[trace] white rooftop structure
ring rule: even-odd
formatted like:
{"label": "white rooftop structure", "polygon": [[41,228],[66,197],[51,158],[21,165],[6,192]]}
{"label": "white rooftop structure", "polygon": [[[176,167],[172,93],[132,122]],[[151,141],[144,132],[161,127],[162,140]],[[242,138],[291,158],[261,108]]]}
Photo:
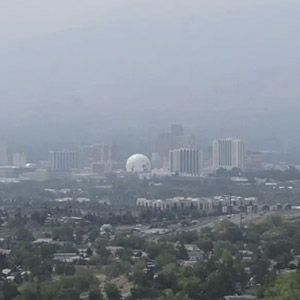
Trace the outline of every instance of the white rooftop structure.
{"label": "white rooftop structure", "polygon": [[132,173],[143,173],[150,172],[151,170],[151,165],[150,161],[146,155],[140,154],[137,153],[129,157],[126,164],[126,171]]}

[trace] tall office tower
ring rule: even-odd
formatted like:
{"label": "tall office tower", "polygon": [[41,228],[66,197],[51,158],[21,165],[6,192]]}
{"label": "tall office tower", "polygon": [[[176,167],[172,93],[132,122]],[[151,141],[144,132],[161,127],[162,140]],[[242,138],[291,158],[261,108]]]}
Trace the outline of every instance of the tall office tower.
{"label": "tall office tower", "polygon": [[77,168],[78,166],[78,155],[77,151],[73,150],[64,150],[62,151],[50,151],[49,154],[49,167],[51,170],[58,171],[69,171],[70,169]]}
{"label": "tall office tower", "polygon": [[183,136],[184,134],[184,130],[182,125],[180,124],[172,124],[171,127],[171,134],[177,136]]}
{"label": "tall office tower", "polygon": [[195,140],[194,136],[188,135],[184,135],[182,136],[174,136],[174,145],[172,146],[176,147],[173,149],[188,148],[195,148]]}
{"label": "tall office tower", "polygon": [[0,142],[0,166],[7,166],[8,164],[7,147],[5,142]]}
{"label": "tall office tower", "polygon": [[160,154],[155,153],[151,153],[151,165],[153,169],[157,169],[161,167],[162,165],[162,161],[160,156],[158,155]]}
{"label": "tall office tower", "polygon": [[244,170],[245,150],[244,151],[245,146],[243,140],[238,139],[227,138],[225,139],[214,140],[212,144],[212,158],[213,168],[216,169],[220,168],[231,169],[235,167]]}
{"label": "tall office tower", "polygon": [[25,167],[27,160],[26,155],[23,153],[15,153],[13,156],[13,166],[18,167],[20,168]]}
{"label": "tall office tower", "polygon": [[93,162],[98,162],[105,163],[109,161],[111,161],[115,159],[115,146],[110,144],[98,144],[93,146],[93,155],[92,153],[93,158]]}
{"label": "tall office tower", "polygon": [[153,146],[152,152],[157,156],[154,157],[159,157],[162,166],[169,162],[169,153],[171,150],[183,148],[195,148],[195,138],[189,135],[185,135],[182,125],[176,124],[171,126],[171,132],[167,133],[161,133],[157,138]]}
{"label": "tall office tower", "polygon": [[78,149],[78,167],[81,168],[91,167],[92,161],[93,163],[93,146],[80,146]]}
{"label": "tall office tower", "polygon": [[253,171],[261,170],[263,166],[262,165],[263,162],[262,155],[260,152],[249,152],[244,156],[246,156],[245,161],[245,169]]}
{"label": "tall office tower", "polygon": [[173,173],[186,174],[195,175],[200,174],[202,167],[202,152],[198,149],[177,149],[170,151],[169,162],[169,167],[171,172]]}
{"label": "tall office tower", "polygon": [[154,144],[152,152],[156,154],[156,157],[158,157],[162,164],[164,160],[168,160],[169,155],[169,151],[175,149],[174,142],[174,136],[170,133],[161,133],[157,138],[155,144]]}

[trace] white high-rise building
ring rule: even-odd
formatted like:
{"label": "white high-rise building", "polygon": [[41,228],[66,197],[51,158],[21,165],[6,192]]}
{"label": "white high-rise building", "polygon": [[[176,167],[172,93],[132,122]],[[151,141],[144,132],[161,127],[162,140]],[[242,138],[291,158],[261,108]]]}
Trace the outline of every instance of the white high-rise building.
{"label": "white high-rise building", "polygon": [[7,166],[8,164],[7,147],[5,142],[1,142],[0,140],[0,166]]}
{"label": "white high-rise building", "polygon": [[77,168],[78,166],[78,155],[77,151],[73,150],[64,150],[62,151],[50,151],[49,154],[49,167],[51,170],[58,171],[68,171],[71,169]]}
{"label": "white high-rise building", "polygon": [[202,167],[202,154],[201,150],[197,149],[176,149],[171,151],[170,150],[169,161],[169,168],[172,173],[187,174],[192,175],[196,175],[200,174]]}
{"label": "white high-rise building", "polygon": [[21,167],[20,168],[25,166],[27,161],[26,156],[24,153],[15,153],[13,156],[13,166],[17,167]]}
{"label": "white high-rise building", "polygon": [[244,171],[245,149],[244,142],[239,139],[225,138],[227,139],[222,139],[214,140],[212,144],[212,163],[215,170],[220,168],[231,169],[236,167]]}

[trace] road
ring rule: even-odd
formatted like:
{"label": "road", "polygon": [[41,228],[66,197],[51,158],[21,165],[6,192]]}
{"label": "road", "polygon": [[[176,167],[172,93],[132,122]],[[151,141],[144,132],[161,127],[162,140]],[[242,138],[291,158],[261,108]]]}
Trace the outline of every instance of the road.
{"label": "road", "polygon": [[[182,228],[177,230],[178,232],[183,231],[199,231],[199,232],[204,228],[212,227],[216,225],[218,223],[225,219],[234,223],[238,225],[240,224],[240,218],[241,218],[240,214],[234,214],[229,217],[228,216],[224,216],[206,217],[199,219],[197,224],[192,226]],[[279,213],[276,211],[269,211],[262,215],[260,214],[262,213],[256,213],[258,214],[253,213],[251,218],[251,214],[245,215],[243,212],[242,217],[242,223],[244,224],[248,224],[252,222],[255,223],[267,217],[268,216],[273,215]]]}

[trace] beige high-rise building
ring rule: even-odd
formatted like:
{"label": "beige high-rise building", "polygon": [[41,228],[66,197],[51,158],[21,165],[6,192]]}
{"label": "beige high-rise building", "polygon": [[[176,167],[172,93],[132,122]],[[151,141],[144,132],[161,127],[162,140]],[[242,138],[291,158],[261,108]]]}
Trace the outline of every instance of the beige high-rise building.
{"label": "beige high-rise building", "polygon": [[239,169],[244,170],[245,150],[244,142],[240,139],[227,138],[223,139],[214,140],[212,144],[212,165],[215,170],[220,168],[231,169],[235,167]]}

